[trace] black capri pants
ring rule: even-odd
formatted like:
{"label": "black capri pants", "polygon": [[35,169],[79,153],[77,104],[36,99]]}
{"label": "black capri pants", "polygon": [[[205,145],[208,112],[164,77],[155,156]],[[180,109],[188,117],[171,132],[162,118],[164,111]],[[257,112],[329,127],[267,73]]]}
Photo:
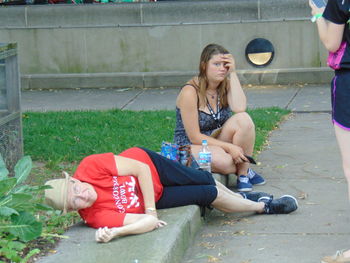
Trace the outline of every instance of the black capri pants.
{"label": "black capri pants", "polygon": [[187,167],[172,160],[166,158],[157,153],[147,149],[141,148],[143,150],[149,155],[158,172],[160,180],[164,188],[163,193],[161,197],[156,204],[157,209],[176,207],[195,204],[201,206],[209,206],[216,198],[218,193],[215,181],[210,172],[208,172]]}

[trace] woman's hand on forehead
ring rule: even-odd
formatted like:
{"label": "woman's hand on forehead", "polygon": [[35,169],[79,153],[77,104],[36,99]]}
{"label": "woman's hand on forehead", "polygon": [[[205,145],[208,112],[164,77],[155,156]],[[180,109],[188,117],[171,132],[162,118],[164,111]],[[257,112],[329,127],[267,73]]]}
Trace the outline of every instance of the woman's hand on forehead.
{"label": "woman's hand on forehead", "polygon": [[222,54],[221,57],[222,62],[224,62],[226,67],[228,68],[229,73],[233,72],[235,69],[235,62],[233,58],[232,54],[228,53],[229,54]]}

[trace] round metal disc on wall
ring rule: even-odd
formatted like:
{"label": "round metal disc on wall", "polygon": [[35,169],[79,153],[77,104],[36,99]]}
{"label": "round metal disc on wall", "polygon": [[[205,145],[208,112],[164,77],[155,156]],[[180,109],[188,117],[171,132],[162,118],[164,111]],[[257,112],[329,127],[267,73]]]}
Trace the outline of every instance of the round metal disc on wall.
{"label": "round metal disc on wall", "polygon": [[269,65],[272,61],[274,57],[274,48],[272,44],[269,40],[262,38],[256,38],[249,42],[246,48],[245,52],[246,58],[250,64],[256,67],[263,67]]}

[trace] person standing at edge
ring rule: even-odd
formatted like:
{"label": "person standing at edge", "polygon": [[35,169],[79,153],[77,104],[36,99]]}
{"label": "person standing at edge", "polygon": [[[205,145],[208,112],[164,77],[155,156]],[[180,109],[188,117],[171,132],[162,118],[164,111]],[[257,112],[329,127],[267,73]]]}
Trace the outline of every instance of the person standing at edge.
{"label": "person standing at edge", "polygon": [[233,56],[223,47],[217,44],[209,44],[203,50],[200,59],[198,76],[194,77],[183,86],[177,98],[176,105],[176,125],[174,133],[174,142],[180,145],[185,145],[190,144],[192,152],[196,157],[201,149],[202,140],[207,140],[212,156],[212,171],[223,174],[229,174],[234,173],[238,175],[237,180],[237,191],[252,191],[252,185],[260,185],[265,184],[264,178],[248,167],[250,166],[245,155],[252,155],[255,142],[255,127],[253,121],[246,111],[246,97],[237,76],[235,62]]}
{"label": "person standing at edge", "polygon": [[[335,70],[335,75],[331,83],[332,113],[332,120],[334,127],[337,141],[339,146],[342,159],[342,163],[343,169],[348,186],[348,194],[350,200],[350,46],[349,48],[350,40],[349,20],[350,16],[350,4],[349,0],[329,0],[326,7],[318,8],[312,0],[308,0],[311,8],[311,12],[313,16],[313,20],[316,22],[320,39],[324,46],[330,53],[327,64]],[[350,262],[350,249],[344,252],[339,251],[333,256],[327,256],[322,259],[322,263],[331,263]]]}

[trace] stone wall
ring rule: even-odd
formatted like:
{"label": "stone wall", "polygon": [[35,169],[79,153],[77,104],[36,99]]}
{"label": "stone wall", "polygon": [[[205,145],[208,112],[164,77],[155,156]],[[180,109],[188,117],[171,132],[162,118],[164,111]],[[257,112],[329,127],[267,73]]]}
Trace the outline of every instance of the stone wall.
{"label": "stone wall", "polygon": [[[331,71],[325,67],[326,52],[319,42],[315,25],[310,22],[310,11],[306,0],[236,0],[234,1],[207,1],[171,2],[75,5],[12,6],[0,8],[0,42],[17,42],[19,46],[20,66],[22,77],[22,88],[127,87],[178,86],[197,71],[200,52],[205,45],[215,42],[224,45],[235,57],[237,66],[243,83],[262,84],[273,84],[278,80],[288,82],[329,82]],[[245,47],[251,40],[260,37],[265,38],[271,41],[275,48],[275,58],[269,66],[264,68],[255,68],[245,60]]]}

